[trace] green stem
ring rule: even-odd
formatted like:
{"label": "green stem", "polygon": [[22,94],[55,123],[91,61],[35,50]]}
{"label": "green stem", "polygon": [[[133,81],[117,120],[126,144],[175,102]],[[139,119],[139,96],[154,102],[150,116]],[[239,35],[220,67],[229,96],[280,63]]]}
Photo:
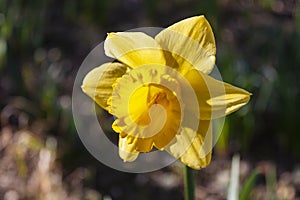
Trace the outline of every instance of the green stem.
{"label": "green stem", "polygon": [[185,200],[195,200],[195,195],[194,191],[195,189],[194,176],[193,169],[192,169],[187,166],[185,166],[184,169],[184,186],[185,196]]}

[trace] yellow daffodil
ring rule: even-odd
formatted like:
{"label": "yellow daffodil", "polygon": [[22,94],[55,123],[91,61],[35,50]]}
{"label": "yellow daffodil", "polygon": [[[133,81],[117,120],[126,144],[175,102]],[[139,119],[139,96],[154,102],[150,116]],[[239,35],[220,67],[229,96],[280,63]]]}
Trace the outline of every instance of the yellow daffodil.
{"label": "yellow daffodil", "polygon": [[[82,89],[88,95],[101,107],[117,117],[112,126],[113,130],[119,134],[119,155],[125,161],[134,161],[139,153],[151,151],[154,147],[160,150],[165,150],[188,166],[197,169],[203,168],[211,162],[212,136],[211,119],[222,117],[235,111],[247,103],[251,94],[244,90],[215,79],[208,75],[212,70],[215,64],[216,47],[213,32],[207,20],[202,16],[196,16],[181,21],[165,29],[153,38],[141,32],[127,32],[109,33],[104,44],[105,53],[108,57],[115,58],[118,62],[105,63],[89,72],[83,81]],[[192,103],[193,95],[197,103]]]}

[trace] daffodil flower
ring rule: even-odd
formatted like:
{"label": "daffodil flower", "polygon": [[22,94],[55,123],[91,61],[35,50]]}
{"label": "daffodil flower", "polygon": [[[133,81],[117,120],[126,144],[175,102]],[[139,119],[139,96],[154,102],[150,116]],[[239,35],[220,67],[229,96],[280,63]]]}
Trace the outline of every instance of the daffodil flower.
{"label": "daffodil flower", "polygon": [[239,88],[215,79],[209,75],[215,64],[216,47],[213,32],[208,22],[204,16],[196,16],[181,21],[163,30],[153,38],[141,32],[127,32],[109,33],[104,44],[105,55],[115,59],[119,62],[106,63],[89,72],[83,81],[82,90],[99,105],[117,118],[112,125],[113,130],[119,134],[119,155],[125,161],[134,161],[140,153],[150,152],[154,148],[166,151],[186,165],[195,169],[203,168],[210,163],[212,146],[212,132],[211,123],[212,119],[222,117],[235,111],[247,103],[250,98],[250,93]]}

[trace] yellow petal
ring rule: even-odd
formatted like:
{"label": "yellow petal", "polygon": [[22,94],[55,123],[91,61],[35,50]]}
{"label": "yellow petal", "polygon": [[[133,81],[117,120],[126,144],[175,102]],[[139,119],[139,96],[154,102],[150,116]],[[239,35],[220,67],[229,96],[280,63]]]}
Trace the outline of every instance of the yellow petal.
{"label": "yellow petal", "polygon": [[173,156],[178,159],[186,165],[194,169],[200,169],[205,167],[209,164],[211,159],[212,145],[212,126],[210,121],[205,121],[201,120],[199,123],[199,127],[197,132],[187,127],[183,127],[180,133],[176,135],[176,140],[171,144],[166,147],[166,151],[167,151]]}
{"label": "yellow petal", "polygon": [[[231,113],[237,110],[246,104],[249,100],[251,94],[245,90],[231,85],[227,83],[217,80],[203,73],[202,73],[195,69],[190,69],[185,75],[185,77],[189,82],[195,91],[199,103],[200,113],[200,119],[204,120],[208,120],[217,118],[222,117]],[[185,108],[192,112],[194,108],[188,106]],[[185,95],[190,95],[188,94],[182,94]]]}
{"label": "yellow petal", "polygon": [[121,137],[121,134],[119,137],[119,155],[123,160],[125,162],[130,162],[135,161],[139,154],[140,153],[135,150],[135,147],[133,143],[129,144],[128,143],[126,138]]}
{"label": "yellow petal", "polygon": [[147,64],[158,64],[165,65],[166,62],[162,51],[158,43],[151,37],[141,32],[119,32],[117,33],[109,33],[106,39],[104,44],[105,54],[108,56],[116,59],[132,68],[138,67]]}
{"label": "yellow petal", "polygon": [[[216,48],[214,36],[210,25],[204,16],[196,16],[181,21],[165,29],[158,34],[155,39],[160,45],[165,52],[165,56],[168,62],[167,64],[172,67],[178,67],[181,72],[181,66],[186,65],[191,65],[195,67],[202,72],[206,74],[210,73],[214,67],[215,61]],[[177,64],[172,61],[172,57],[176,60]]]}
{"label": "yellow petal", "polygon": [[84,78],[82,86],[81,86],[83,91],[94,100],[97,104],[101,106],[102,108],[107,109],[107,101],[108,99],[111,95],[113,90],[112,85],[115,83],[116,79],[120,77],[125,74],[127,69],[125,65],[119,63],[113,62],[115,63],[106,63],[100,66],[95,68],[88,73]]}

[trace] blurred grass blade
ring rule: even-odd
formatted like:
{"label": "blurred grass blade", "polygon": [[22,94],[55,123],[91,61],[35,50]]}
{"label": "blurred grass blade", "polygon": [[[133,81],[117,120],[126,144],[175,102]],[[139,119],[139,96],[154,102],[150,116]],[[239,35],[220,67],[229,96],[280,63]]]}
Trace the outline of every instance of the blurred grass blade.
{"label": "blurred grass blade", "polygon": [[215,119],[214,122],[214,126],[215,130],[214,132],[218,134],[216,135],[220,137],[214,137],[217,138],[216,149],[217,153],[222,155],[226,154],[228,148],[230,132],[230,123],[229,118],[225,118],[225,120],[222,118],[218,119]]}
{"label": "blurred grass blade", "polygon": [[250,194],[254,187],[254,185],[256,181],[257,177],[259,173],[257,169],[253,170],[251,174],[247,180],[245,181],[244,185],[241,190],[239,198],[239,200],[246,200],[248,199]]}
{"label": "blurred grass blade", "polygon": [[277,184],[276,169],[274,165],[272,163],[269,167],[269,168],[265,173],[266,181],[267,195],[268,199],[276,199],[276,188]]}
{"label": "blurred grass blade", "polygon": [[230,200],[238,200],[239,192],[239,176],[240,160],[240,156],[238,155],[234,155],[232,159],[231,175],[228,192],[227,199]]}

